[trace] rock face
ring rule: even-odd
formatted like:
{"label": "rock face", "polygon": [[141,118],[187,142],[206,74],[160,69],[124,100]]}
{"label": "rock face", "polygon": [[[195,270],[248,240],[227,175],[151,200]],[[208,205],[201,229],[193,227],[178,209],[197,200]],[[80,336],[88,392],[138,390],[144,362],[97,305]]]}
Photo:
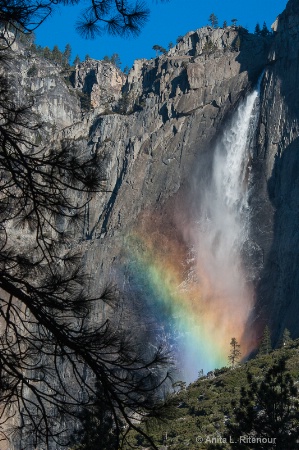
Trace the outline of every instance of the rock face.
{"label": "rock face", "polygon": [[[261,112],[251,164],[252,183],[249,204],[252,212],[251,229],[252,252],[248,261],[254,268],[252,277],[256,292],[256,306],[252,318],[258,330],[269,324],[277,341],[285,326],[289,328],[294,337],[299,335],[297,324],[299,305],[296,297],[299,286],[298,263],[299,234],[297,224],[299,209],[298,107],[299,101],[298,69],[299,39],[299,6],[297,0],[290,0],[286,9],[275,22],[274,35],[263,37],[250,34],[243,28],[233,27],[222,29],[203,28],[189,33],[172,49],[166,54],[150,60],[137,60],[127,77],[108,62],[90,60],[76,67],[70,83],[66,84],[60,68],[21,49],[17,49],[19,57],[15,72],[23,89],[34,95],[38,94],[35,107],[44,120],[57,131],[57,138],[85,139],[87,152],[99,152],[102,159],[101,169],[106,178],[106,190],[92,199],[86,207],[84,227],[77,243],[84,250],[87,269],[94,274],[94,288],[98,289],[100,282],[110,277],[115,268],[125,263],[126,236],[132,229],[141,228],[150,222],[162,224],[165,234],[175,232],[173,211],[191,189],[190,174],[204,161],[209,165],[209,150],[241,100],[255,84],[260,74],[265,71],[261,92]],[[80,98],[82,94],[88,97],[92,109],[88,112],[80,110]]]}
{"label": "rock face", "polygon": [[289,328],[293,337],[299,337],[298,318],[299,309],[298,294],[299,282],[298,274],[299,252],[298,214],[299,208],[299,126],[298,122],[299,88],[298,84],[299,52],[299,5],[297,1],[290,0],[285,10],[275,23],[275,38],[269,53],[269,61],[265,72],[264,89],[257,146],[253,161],[254,187],[251,203],[253,208],[252,232],[259,247],[262,267],[257,284],[257,308],[256,315],[259,319],[261,328],[268,322],[273,332],[273,343],[275,344],[283,332],[284,328]]}
{"label": "rock face", "polygon": [[61,129],[74,123],[81,118],[80,103],[76,91],[70,90],[65,81],[63,70],[60,66],[53,64],[45,59],[41,61],[39,57],[29,50],[15,44],[15,56],[10,64],[10,74],[14,76],[16,83],[19,87],[19,97],[33,98],[34,104],[34,110],[40,117],[42,121],[46,122],[52,131]]}
{"label": "rock face", "polygon": [[74,77],[74,88],[81,91],[89,96],[90,96],[90,103],[92,108],[97,108],[97,113],[109,112],[115,103],[120,98],[122,87],[126,78],[126,76],[116,67],[110,63],[90,59],[76,66]]}
{"label": "rock face", "polygon": [[[170,235],[183,247],[183,236],[177,231],[175,217],[178,206],[183,209],[184,202],[193,187],[190,174],[197,173],[198,166],[208,181],[212,146],[242,99],[253,87],[264,70],[264,76],[261,88],[261,109],[251,161],[251,183],[249,206],[251,213],[250,236],[251,248],[245,258],[255,290],[256,302],[248,328],[255,328],[259,335],[267,323],[272,330],[273,344],[277,342],[286,326],[294,338],[299,336],[297,321],[299,306],[297,295],[299,288],[299,233],[298,229],[299,199],[299,5],[297,0],[290,0],[285,10],[275,22],[273,35],[265,37],[252,35],[237,26],[221,29],[203,28],[189,33],[172,49],[166,54],[150,60],[137,60],[127,77],[111,64],[103,61],[90,60],[77,66],[71,78],[58,67],[22,48],[14,48],[16,57],[10,71],[17,80],[20,87],[20,96],[35,97],[35,110],[46,124],[46,130],[56,139],[82,139],[88,153],[98,152],[101,156],[101,170],[106,179],[106,189],[95,197],[86,205],[84,226],[75,243],[83,253],[87,271],[93,274],[93,289],[99,290],[102,283],[112,278],[125,288],[128,262],[127,237],[133,229],[165,234],[165,241],[160,253],[170,252],[167,239]],[[82,94],[89,103],[90,111],[82,110]]]}
{"label": "rock face", "polygon": [[[89,137],[90,151],[101,151],[106,169],[108,188],[113,193],[91,204],[86,234],[90,238],[97,237],[106,232],[110,235],[133,224],[140,211],[148,207],[165,201],[177,192],[188,175],[197,154],[203,151],[221,128],[226,118],[235,107],[238,101],[256,81],[266,63],[269,40],[253,36],[241,31],[230,28],[223,30],[214,30],[205,28],[186,36],[180,44],[166,55],[149,61],[136,61],[123,88],[122,114],[117,113],[102,115],[94,111]],[[234,44],[239,37],[242,49],[238,52]],[[203,50],[205,42],[211,42],[214,47]],[[253,61],[252,55],[256,49],[256,56]]]}

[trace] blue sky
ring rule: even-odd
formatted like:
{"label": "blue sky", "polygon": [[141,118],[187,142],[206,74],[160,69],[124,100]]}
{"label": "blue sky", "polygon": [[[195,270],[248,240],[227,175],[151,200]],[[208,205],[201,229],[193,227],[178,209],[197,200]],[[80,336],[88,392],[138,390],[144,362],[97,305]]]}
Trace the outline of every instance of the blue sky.
{"label": "blue sky", "polygon": [[70,42],[72,49],[72,61],[77,53],[83,60],[86,54],[96,59],[102,59],[106,55],[119,54],[123,66],[131,67],[135,59],[144,58],[150,59],[155,56],[153,45],[157,44],[167,48],[169,42],[175,43],[178,36],[206,25],[210,14],[215,13],[219,20],[219,26],[225,20],[229,23],[232,18],[237,18],[239,24],[253,31],[257,21],[262,25],[265,20],[269,28],[279,13],[285,8],[287,0],[227,0],[171,0],[164,2],[150,0],[148,4],[151,11],[149,20],[138,37],[126,39],[109,36],[101,36],[94,40],[85,40],[78,35],[75,30],[75,23],[83,8],[88,4],[88,0],[83,0],[80,5],[66,7],[62,6],[36,31],[37,44],[51,47],[57,44],[62,51],[66,44]]}

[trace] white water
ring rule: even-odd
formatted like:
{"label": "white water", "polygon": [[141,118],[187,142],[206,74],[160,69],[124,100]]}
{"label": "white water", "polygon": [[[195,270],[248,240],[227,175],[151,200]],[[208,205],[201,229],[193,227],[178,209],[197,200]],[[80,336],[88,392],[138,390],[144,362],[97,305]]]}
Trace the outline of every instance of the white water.
{"label": "white water", "polygon": [[[199,288],[197,301],[200,305],[198,320],[200,324],[200,339],[202,343],[196,352],[184,357],[186,371],[190,373],[194,370],[194,361],[198,361],[201,367],[215,368],[215,364],[226,364],[226,358],[229,352],[229,342],[233,336],[241,343],[243,356],[252,348],[253,341],[252,336],[244,336],[244,331],[254,305],[252,291],[246,275],[243,258],[249,237],[250,211],[248,204],[248,191],[250,183],[250,165],[252,148],[254,144],[256,127],[259,114],[259,99],[260,81],[257,88],[245,98],[232,116],[214,147],[212,164],[202,161],[194,181],[192,205],[197,207],[196,226],[191,226],[188,233],[191,240],[195,268],[191,271],[196,277]],[[215,352],[205,351],[206,342],[213,342]],[[218,362],[213,357],[218,351]],[[207,152],[205,158],[212,154]]]}
{"label": "white water", "polygon": [[258,116],[259,91],[259,87],[253,91],[239,106],[216,145],[212,169],[211,182],[206,188],[200,208],[200,216],[199,221],[201,238],[198,245],[199,256],[203,256],[208,259],[205,264],[206,268],[217,284],[221,281],[222,291],[225,286],[229,289],[235,291],[235,280],[237,276],[237,284],[241,284],[240,276],[241,254],[244,245],[248,238],[248,230],[250,213],[248,206],[248,182],[250,178],[250,170],[251,146]]}

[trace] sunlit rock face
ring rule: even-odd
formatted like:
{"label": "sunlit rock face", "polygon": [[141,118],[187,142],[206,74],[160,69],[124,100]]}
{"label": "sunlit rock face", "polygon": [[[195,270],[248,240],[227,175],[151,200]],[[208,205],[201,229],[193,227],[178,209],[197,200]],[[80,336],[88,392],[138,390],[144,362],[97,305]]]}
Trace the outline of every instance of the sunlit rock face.
{"label": "sunlit rock face", "polygon": [[71,125],[81,118],[80,103],[77,94],[66,83],[66,75],[61,67],[39,57],[33,52],[20,45],[14,44],[14,58],[8,64],[10,74],[14,76],[18,92],[17,96],[19,100],[23,99],[34,104],[33,108],[40,118],[51,130],[51,134],[55,131]]}
{"label": "sunlit rock face", "polygon": [[[156,343],[161,340],[173,350],[185,380],[192,381],[200,369],[207,371],[226,364],[230,337],[234,336],[242,344],[243,356],[254,350],[265,325],[270,325],[274,345],[286,326],[294,337],[298,337],[299,241],[298,225],[299,203],[299,85],[298,81],[299,29],[299,6],[297,0],[291,0],[274,25],[274,34],[266,37],[251,35],[241,28],[214,29],[207,27],[189,33],[166,54],[150,60],[137,60],[127,76],[109,62],[90,60],[82,63],[71,73],[19,46],[14,45],[15,58],[10,65],[10,74],[16,78],[17,99],[34,99],[34,109],[44,124],[40,145],[59,139],[79,140],[87,153],[99,152],[101,159],[100,171],[106,179],[104,191],[94,196],[86,206],[83,226],[71,245],[82,251],[85,268],[92,276],[90,290],[97,294],[109,280],[118,285],[125,303],[116,312],[141,342]],[[108,313],[103,307],[93,313],[94,321]],[[258,94],[253,94],[260,75],[264,73]],[[14,442],[11,447],[18,450],[24,447],[24,442]],[[244,148],[239,151],[239,140]]]}
{"label": "sunlit rock face", "polygon": [[[184,315],[184,310],[173,308],[184,299],[198,324],[204,316],[211,334],[221,325],[225,338],[230,333],[240,340],[248,351],[252,350],[266,324],[271,326],[274,343],[287,326],[294,337],[299,335],[297,323],[299,305],[296,295],[299,287],[298,264],[299,235],[298,230],[299,195],[298,122],[299,86],[298,82],[299,8],[297,0],[291,0],[274,25],[275,34],[265,37],[253,35],[240,28],[214,29],[207,27],[189,33],[166,54],[150,60],[137,60],[127,76],[108,62],[89,60],[77,66],[69,81],[60,68],[21,49],[16,50],[20,56],[15,76],[19,77],[21,89],[36,98],[35,108],[50,129],[55,130],[55,138],[81,139],[87,152],[99,152],[102,161],[100,169],[106,179],[105,191],[95,196],[86,207],[84,224],[74,243],[83,251],[86,270],[93,274],[92,288],[98,291],[105,281],[112,279],[127,296],[134,320],[139,320],[146,329],[147,318],[167,341],[174,329],[165,324],[171,315]],[[239,185],[239,192],[246,191],[247,236],[238,252],[239,267],[234,277],[240,276],[251,297],[246,314],[242,308],[243,323],[234,331],[233,308],[222,313],[231,299],[219,294],[221,287],[215,288],[203,269],[199,238],[203,229],[208,229],[211,214],[204,218],[199,213],[206,198],[204,193],[213,176],[217,149],[225,133],[238,122],[234,118],[241,104],[254,88],[263,71],[254,131],[250,135],[250,149],[242,163],[245,168],[244,185]],[[216,231],[209,247],[213,257],[218,253],[224,234]],[[196,364],[209,366],[209,355],[216,353],[218,336],[213,347]],[[87,94],[90,111],[80,109],[81,94]],[[206,345],[197,333],[191,336],[197,347]],[[217,301],[212,311],[209,305],[217,290]],[[224,286],[228,279],[223,274],[231,269],[225,266],[222,275]],[[202,307],[197,307],[203,293],[207,293]],[[234,294],[242,305],[243,296],[235,290]],[[164,297],[168,299],[156,306],[156,300]],[[201,231],[194,237],[197,225]],[[225,315],[227,322],[226,326],[221,318]],[[37,70],[28,72],[34,64]]]}
{"label": "sunlit rock face", "polygon": [[113,104],[119,99],[126,76],[116,67],[112,63],[90,59],[77,65],[75,69],[73,85],[75,89],[79,90],[90,96],[90,103],[92,108],[98,108],[97,113],[110,112]]}

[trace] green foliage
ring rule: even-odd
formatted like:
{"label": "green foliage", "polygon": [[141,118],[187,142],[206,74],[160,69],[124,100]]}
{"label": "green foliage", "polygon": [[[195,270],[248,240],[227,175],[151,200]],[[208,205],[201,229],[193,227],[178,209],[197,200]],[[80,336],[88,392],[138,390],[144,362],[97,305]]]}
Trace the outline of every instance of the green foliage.
{"label": "green foliage", "polygon": [[38,72],[38,70],[35,64],[29,68],[27,72],[27,76],[30,77],[32,77],[37,76]]}
{"label": "green foliage", "polygon": [[261,28],[259,23],[257,23],[255,27],[255,29],[254,34],[259,35],[261,35]]}
{"label": "green foliage", "polygon": [[72,450],[117,450],[119,442],[119,433],[114,424],[114,420],[112,414],[104,407],[99,399],[95,401],[95,402],[92,408],[84,409],[79,416],[81,425],[78,431],[73,435],[72,440],[75,443]]}
{"label": "green foliage", "polygon": [[159,54],[159,53],[166,54],[167,52],[167,50],[161,46],[159,45],[155,45],[151,48],[156,51],[156,56],[160,55]]}
{"label": "green foliage", "polygon": [[283,347],[287,346],[292,343],[292,340],[290,332],[286,327],[283,332],[282,336],[279,342],[279,347]]}
{"label": "green foliage", "polygon": [[212,53],[217,50],[217,48],[215,44],[214,44],[210,39],[206,41],[203,47],[203,51],[204,53],[208,53],[208,54]]}
{"label": "green foliage", "polygon": [[91,99],[89,94],[85,92],[77,91],[77,93],[79,97],[80,102],[82,110],[85,111],[90,111],[91,107]]}
{"label": "green foliage", "polygon": [[238,442],[238,438],[243,435],[259,437],[261,439],[265,438],[265,443],[257,441],[251,443],[250,448],[255,449],[265,449],[269,448],[269,443],[267,439],[271,439],[275,438],[275,444],[274,448],[286,450],[296,448],[299,435],[299,403],[297,399],[298,392],[293,379],[286,367],[286,359],[283,357],[270,367],[261,382],[249,372],[247,377],[248,387],[241,387],[241,396],[238,404],[234,400],[234,419],[228,423],[228,431],[230,435],[236,443],[236,449],[245,449],[249,447],[242,442]]}
{"label": "green foliage", "polygon": [[73,62],[73,66],[75,66],[79,64],[80,64],[81,61],[79,55],[77,54]]}
{"label": "green foliage", "polygon": [[241,44],[241,40],[240,36],[237,36],[237,37],[234,43],[234,47],[236,51],[240,51]]}
{"label": "green foliage", "polygon": [[215,376],[217,376],[225,373],[229,371],[230,369],[227,367],[223,367],[219,369],[215,369],[214,372]]}
{"label": "green foliage", "polygon": [[227,28],[227,22],[226,19],[223,23],[223,28]]}
{"label": "green foliage", "polygon": [[230,20],[232,21],[231,22],[233,26],[236,26],[236,24],[238,20],[239,19],[234,18]]}
{"label": "green foliage", "polygon": [[261,342],[259,348],[258,354],[261,355],[269,354],[272,350],[271,335],[270,330],[268,326],[266,326],[264,330]]}
{"label": "green foliage", "polygon": [[181,35],[179,35],[176,40],[177,45],[179,43],[183,40],[183,36]]}
{"label": "green foliage", "polygon": [[209,21],[213,28],[217,27],[218,25],[218,20],[217,16],[213,13],[211,13],[208,20],[209,20]]}
{"label": "green foliage", "polygon": [[128,93],[126,93],[124,92],[120,98],[118,104],[118,112],[122,114],[126,114],[127,111],[129,107],[130,101]]}
{"label": "green foliage", "polygon": [[63,54],[60,50],[56,44],[53,48],[51,55],[51,60],[55,63],[61,65],[62,65],[63,61]]}
{"label": "green foliage", "polygon": [[52,53],[49,47],[47,46],[42,49],[41,48],[41,52],[42,54],[40,55],[47,59],[50,60],[52,59]]}
{"label": "green foliage", "polygon": [[63,66],[61,67],[69,68],[70,63],[69,65],[71,54],[71,48],[70,44],[66,44],[65,50],[62,52],[57,45],[54,45],[54,46],[52,50],[47,46],[46,47],[38,46],[33,42],[30,45],[30,50],[37,54],[37,55],[46,59],[54,63]]}
{"label": "green foliage", "polygon": [[134,98],[132,97],[132,93],[125,92],[124,91],[118,101],[118,103],[115,109],[115,112],[125,115],[131,114],[137,110],[141,110],[144,105],[138,98]]}
{"label": "green foliage", "polygon": [[[257,383],[257,393],[261,386],[266,389],[267,397],[273,397],[271,389],[279,382],[279,375],[276,368],[282,358],[286,363],[286,371],[281,373],[283,383],[277,386],[278,392],[286,384],[282,391],[291,402],[289,413],[295,410],[297,400],[291,396],[295,394],[293,381],[299,379],[299,341],[291,341],[288,346],[274,351],[269,354],[262,355],[234,368],[223,367],[214,371],[215,378],[209,379],[202,377],[192,384],[172,395],[173,407],[176,412],[176,417],[170,422],[152,423],[150,427],[150,434],[156,445],[162,448],[164,444],[168,450],[210,450],[214,449],[225,450],[238,450],[237,444],[230,445],[229,442],[215,443],[208,442],[199,444],[196,440],[197,436],[224,437],[230,435],[230,426],[237,423],[234,413],[234,408],[239,408],[244,389],[247,393],[250,389],[250,384],[248,380],[248,373],[252,374],[251,379]],[[141,435],[131,431],[128,436],[128,444],[124,445],[125,450],[131,450],[130,443],[135,449],[149,448],[145,440]],[[284,450],[298,448],[291,439],[292,447],[277,447],[277,449]],[[289,423],[296,423],[297,418],[292,417]],[[255,447],[247,445],[247,450]],[[268,445],[267,450],[271,450],[272,446]],[[257,449],[262,450],[262,445]],[[167,432],[167,440],[164,439]]]}
{"label": "green foliage", "polygon": [[117,53],[113,53],[111,56],[105,55],[103,59],[106,62],[108,62],[112,64],[119,69],[121,69],[121,62],[120,57]]}
{"label": "green foliage", "polygon": [[262,29],[260,33],[260,35],[264,37],[269,35],[270,34],[271,34],[267,27],[266,23],[264,21]]}
{"label": "green foliage", "polygon": [[62,61],[64,66],[69,66],[70,64],[71,55],[72,51],[70,44],[68,44],[70,43],[66,44],[65,49],[62,55]]}
{"label": "green foliage", "polygon": [[232,367],[236,367],[235,366],[238,362],[240,359],[241,355],[240,346],[237,341],[236,338],[233,337],[231,340],[230,345],[230,352],[228,356],[228,359],[231,364]]}

